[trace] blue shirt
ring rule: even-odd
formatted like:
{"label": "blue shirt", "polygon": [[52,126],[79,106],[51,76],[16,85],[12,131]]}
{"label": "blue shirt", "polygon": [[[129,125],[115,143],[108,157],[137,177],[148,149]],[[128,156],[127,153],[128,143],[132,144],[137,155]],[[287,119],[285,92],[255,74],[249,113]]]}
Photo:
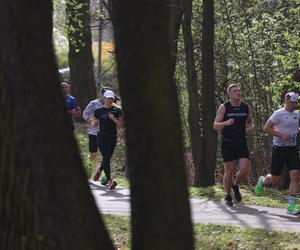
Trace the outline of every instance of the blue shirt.
{"label": "blue shirt", "polygon": [[[72,96],[70,95],[66,95],[64,98],[66,107],[68,111],[71,111],[77,108],[78,106],[76,99]],[[74,123],[74,119],[72,115],[73,114],[69,114],[69,118],[72,125]]]}

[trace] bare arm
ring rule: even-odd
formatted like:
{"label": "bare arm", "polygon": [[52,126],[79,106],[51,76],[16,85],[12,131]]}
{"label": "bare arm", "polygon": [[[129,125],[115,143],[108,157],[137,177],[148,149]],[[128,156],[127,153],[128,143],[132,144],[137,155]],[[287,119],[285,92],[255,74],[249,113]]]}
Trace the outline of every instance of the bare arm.
{"label": "bare arm", "polygon": [[224,116],[225,112],[225,107],[222,103],[222,105],[220,105],[217,111],[217,112],[214,123],[213,125],[215,130],[220,131],[226,126],[229,126],[233,124],[234,123],[234,119],[230,119],[226,121],[223,121]]}
{"label": "bare arm", "polygon": [[108,114],[109,118],[112,119],[115,124],[116,124],[117,128],[124,128],[124,122],[122,117],[116,118],[115,117],[113,114]]}
{"label": "bare arm", "polygon": [[67,111],[75,117],[80,117],[81,115],[81,110],[79,106],[78,105],[75,109]]}
{"label": "bare arm", "polygon": [[271,136],[276,136],[282,139],[283,140],[287,141],[290,140],[291,136],[292,135],[289,135],[283,134],[275,130],[274,127],[276,124],[269,119],[268,119],[264,127],[264,131],[268,134],[273,135]]}
{"label": "bare arm", "polygon": [[92,100],[86,107],[83,111],[82,114],[83,119],[90,125],[91,125],[92,118],[91,120],[92,116],[93,117],[95,109],[93,105]]}

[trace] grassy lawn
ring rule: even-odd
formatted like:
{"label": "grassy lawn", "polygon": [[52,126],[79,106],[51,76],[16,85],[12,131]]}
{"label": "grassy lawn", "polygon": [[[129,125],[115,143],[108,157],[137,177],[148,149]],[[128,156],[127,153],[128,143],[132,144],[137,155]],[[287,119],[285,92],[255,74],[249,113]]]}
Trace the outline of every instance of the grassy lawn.
{"label": "grassy lawn", "polygon": [[[219,225],[207,224],[209,225],[198,224],[194,224],[195,249],[273,249],[300,249],[300,234],[292,233],[276,232],[259,229],[245,228],[241,228],[233,226]],[[117,249],[123,250],[130,249],[130,218],[121,216],[109,215],[102,215],[103,219]],[[267,206],[274,207],[285,208],[287,204],[287,192],[268,189],[265,190],[265,194],[261,197],[255,197],[253,187],[242,186],[241,191],[243,198],[243,203],[253,205]],[[112,161],[112,174],[121,187],[129,187],[129,184],[122,169],[124,162],[124,146],[120,142],[116,148]],[[189,188],[190,198],[196,198],[207,199],[215,201],[222,201],[224,196],[222,185],[219,184],[214,186],[205,188],[193,187]],[[86,161],[88,153],[87,140],[87,136],[85,131],[82,127],[76,134],[77,141],[81,152],[82,158],[89,176],[93,173],[95,166],[88,166]],[[96,161],[100,163],[100,156]]]}
{"label": "grassy lawn", "polygon": [[[216,225],[210,224],[206,225],[200,224],[194,224],[195,249],[211,250],[216,249],[291,249],[300,249],[300,234],[292,233],[274,232],[260,229],[242,228],[231,226]],[[113,215],[104,215],[103,218],[105,223],[114,243],[121,250],[130,249],[130,221],[128,217],[117,216]]]}
{"label": "grassy lawn", "polygon": [[[287,206],[287,195],[288,195],[287,191],[280,191],[273,189],[265,189],[264,195],[261,197],[256,197],[254,193],[254,187],[242,186],[241,185],[240,190],[243,197],[243,203],[250,205],[255,205],[271,207],[284,208]],[[215,201],[222,201],[224,197],[223,185],[218,184],[218,185],[213,186],[205,188],[197,187],[190,187],[189,189],[191,198],[196,198],[207,199]]]}

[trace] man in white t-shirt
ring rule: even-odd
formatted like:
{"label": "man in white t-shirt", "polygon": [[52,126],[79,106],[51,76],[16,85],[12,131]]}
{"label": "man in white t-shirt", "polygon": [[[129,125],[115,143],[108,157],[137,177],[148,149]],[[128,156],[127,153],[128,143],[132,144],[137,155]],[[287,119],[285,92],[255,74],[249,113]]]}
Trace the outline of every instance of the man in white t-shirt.
{"label": "man in white t-shirt", "polygon": [[284,164],[288,167],[290,178],[289,194],[288,213],[296,214],[300,213],[300,209],[297,205],[295,200],[296,198],[297,187],[299,178],[299,171],[300,165],[299,154],[297,146],[297,135],[299,132],[299,123],[300,115],[299,111],[295,110],[298,100],[298,93],[290,92],[285,95],[284,107],[275,111],[267,121],[264,128],[265,132],[273,136],[273,141],[271,165],[271,173],[265,177],[261,176],[255,188],[255,192],[257,196],[261,196],[263,191],[263,186],[268,185],[275,186],[278,184]]}

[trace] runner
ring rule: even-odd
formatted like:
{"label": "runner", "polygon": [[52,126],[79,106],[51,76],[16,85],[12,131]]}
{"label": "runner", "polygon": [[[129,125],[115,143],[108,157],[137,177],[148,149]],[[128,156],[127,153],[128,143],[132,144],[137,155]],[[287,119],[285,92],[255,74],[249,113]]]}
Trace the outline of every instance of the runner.
{"label": "runner", "polygon": [[[227,89],[227,93],[229,97],[228,101],[220,105],[217,112],[214,123],[214,128],[218,131],[222,131],[221,144],[221,152],[224,164],[224,173],[223,180],[225,195],[224,204],[228,206],[233,206],[231,193],[231,189],[233,190],[236,201],[240,202],[242,199],[238,186],[241,181],[247,177],[249,170],[250,163],[247,142],[246,130],[251,133],[253,132],[254,128],[252,113],[249,106],[245,103],[241,101],[241,91],[239,86],[235,84],[230,84]],[[233,180],[235,161],[237,161],[239,168],[239,170],[233,182]]]}
{"label": "runner", "polygon": [[287,212],[292,214],[296,214],[300,213],[300,209],[297,205],[295,200],[296,198],[297,188],[299,177],[299,169],[300,167],[299,154],[297,146],[297,135],[299,132],[299,122],[300,116],[299,112],[295,110],[298,99],[298,93],[290,92],[285,95],[284,107],[275,111],[267,121],[264,127],[265,132],[273,136],[273,142],[271,164],[271,173],[265,177],[261,175],[255,188],[255,192],[257,196],[261,196],[263,192],[263,187],[267,185],[274,187],[279,183],[280,177],[285,163],[288,168],[290,177],[289,194]]}
{"label": "runner", "polygon": [[[113,91],[107,90],[104,94],[104,106],[96,110],[93,116],[98,119],[99,123],[100,129],[98,140],[99,149],[102,155],[102,160],[101,167],[97,169],[95,175],[93,176],[93,180],[96,181],[100,178],[101,172],[103,169],[105,174],[108,181],[108,189],[111,190],[115,188],[117,184],[111,177],[110,172],[111,172],[110,167],[110,161],[114,151],[116,145],[117,137],[117,128],[123,128],[124,126],[121,109],[113,105],[113,102],[115,98]],[[93,121],[93,125],[95,125],[95,121]]]}
{"label": "runner", "polygon": [[72,130],[74,130],[74,117],[80,117],[81,113],[81,110],[74,96],[69,95],[70,90],[70,86],[69,84],[65,82],[61,82],[61,85],[62,93],[64,97],[65,103],[69,116],[69,120],[72,127]]}
{"label": "runner", "polygon": [[99,127],[94,127],[92,126],[92,122],[95,118],[94,119],[94,114],[95,110],[101,108],[104,104],[104,100],[103,95],[105,91],[110,89],[107,87],[103,87],[100,91],[99,98],[91,101],[89,103],[84,110],[82,115],[84,120],[88,123],[89,127],[88,128],[88,133],[89,151],[88,162],[87,160],[88,165],[92,166],[95,164],[93,164],[96,158],[96,156],[98,145],[97,135],[99,132]]}

